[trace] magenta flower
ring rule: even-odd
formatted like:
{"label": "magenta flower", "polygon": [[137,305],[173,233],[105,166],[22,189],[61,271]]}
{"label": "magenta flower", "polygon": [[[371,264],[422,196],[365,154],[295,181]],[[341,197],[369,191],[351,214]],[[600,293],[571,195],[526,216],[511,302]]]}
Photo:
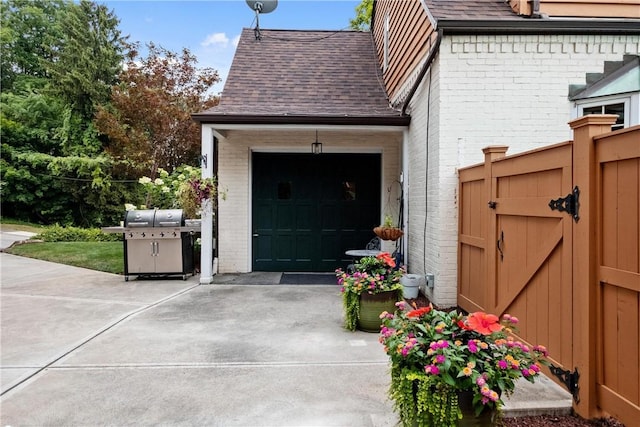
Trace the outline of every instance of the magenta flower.
{"label": "magenta flower", "polygon": [[438,375],[440,372],[439,368],[437,366],[433,365],[429,365],[425,366],[425,372],[428,374],[434,375]]}
{"label": "magenta flower", "polygon": [[503,359],[498,361],[498,367],[503,370],[508,369],[509,366],[506,360]]}

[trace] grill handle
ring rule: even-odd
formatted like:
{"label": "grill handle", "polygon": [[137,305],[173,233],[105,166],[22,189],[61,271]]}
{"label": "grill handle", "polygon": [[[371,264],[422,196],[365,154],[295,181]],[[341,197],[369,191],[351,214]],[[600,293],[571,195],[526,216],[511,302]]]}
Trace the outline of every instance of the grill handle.
{"label": "grill handle", "polygon": [[162,221],[158,223],[160,224],[158,225],[163,226],[178,226],[180,225],[178,221],[168,221],[162,222]]}
{"label": "grill handle", "polygon": [[149,222],[131,222],[126,224],[127,227],[147,227],[149,226]]}

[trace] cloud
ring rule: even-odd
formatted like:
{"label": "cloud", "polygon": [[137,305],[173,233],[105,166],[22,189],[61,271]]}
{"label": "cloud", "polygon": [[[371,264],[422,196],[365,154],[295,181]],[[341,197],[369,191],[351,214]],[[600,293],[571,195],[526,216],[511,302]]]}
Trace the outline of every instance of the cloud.
{"label": "cloud", "polygon": [[234,47],[237,47],[240,39],[240,34],[237,35],[237,36],[233,38],[232,43]]}
{"label": "cloud", "polygon": [[206,36],[204,41],[200,42],[201,46],[206,47],[213,46],[225,48],[229,45],[229,39],[225,33],[213,33]]}

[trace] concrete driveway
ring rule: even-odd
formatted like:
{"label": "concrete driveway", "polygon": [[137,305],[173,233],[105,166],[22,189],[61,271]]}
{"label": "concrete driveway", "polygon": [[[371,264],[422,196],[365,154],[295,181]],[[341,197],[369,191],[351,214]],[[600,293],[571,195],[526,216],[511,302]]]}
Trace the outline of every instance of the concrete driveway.
{"label": "concrete driveway", "polygon": [[134,280],[127,282],[120,276],[4,254],[0,254],[2,271],[1,296],[1,425],[159,425],[238,426],[390,426],[398,422],[386,397],[388,382],[388,363],[375,334],[346,332],[341,326],[341,299],[337,285],[277,285],[272,275],[217,276],[219,284],[199,285],[197,277],[186,280]]}
{"label": "concrete driveway", "polygon": [[[399,422],[386,395],[389,382],[388,361],[375,334],[343,330],[341,296],[336,285],[279,285],[280,273],[256,273],[216,276],[214,285],[200,285],[197,276],[184,280],[125,280],[121,276],[0,253],[1,278],[0,285],[0,424],[4,426],[184,425],[196,426],[392,426]],[[505,406],[505,416],[546,413],[563,415],[571,410],[571,395],[544,376],[534,385],[523,380]]]}

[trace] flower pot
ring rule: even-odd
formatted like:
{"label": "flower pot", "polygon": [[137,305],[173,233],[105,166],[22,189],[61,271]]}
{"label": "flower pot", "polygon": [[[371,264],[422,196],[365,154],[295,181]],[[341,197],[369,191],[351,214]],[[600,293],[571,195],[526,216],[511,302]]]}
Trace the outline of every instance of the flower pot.
{"label": "flower pot", "polygon": [[404,298],[409,299],[414,299],[418,297],[419,289],[421,278],[421,276],[416,274],[405,274],[400,280],[401,285],[402,283],[403,289],[403,294]]}
{"label": "flower pot", "polygon": [[357,326],[360,331],[380,333],[381,323],[380,314],[385,311],[392,313],[395,311],[398,294],[396,290],[394,290],[375,294],[363,293],[360,296],[360,314]]}
{"label": "flower pot", "polygon": [[458,391],[458,405],[462,414],[462,419],[458,420],[458,427],[489,427],[495,425],[497,412],[491,408],[486,408],[477,416],[475,415],[475,411],[473,407],[473,391]]}
{"label": "flower pot", "polygon": [[388,227],[378,226],[373,229],[374,233],[383,240],[390,240],[395,241],[403,235],[403,231],[398,228],[394,227]]}

